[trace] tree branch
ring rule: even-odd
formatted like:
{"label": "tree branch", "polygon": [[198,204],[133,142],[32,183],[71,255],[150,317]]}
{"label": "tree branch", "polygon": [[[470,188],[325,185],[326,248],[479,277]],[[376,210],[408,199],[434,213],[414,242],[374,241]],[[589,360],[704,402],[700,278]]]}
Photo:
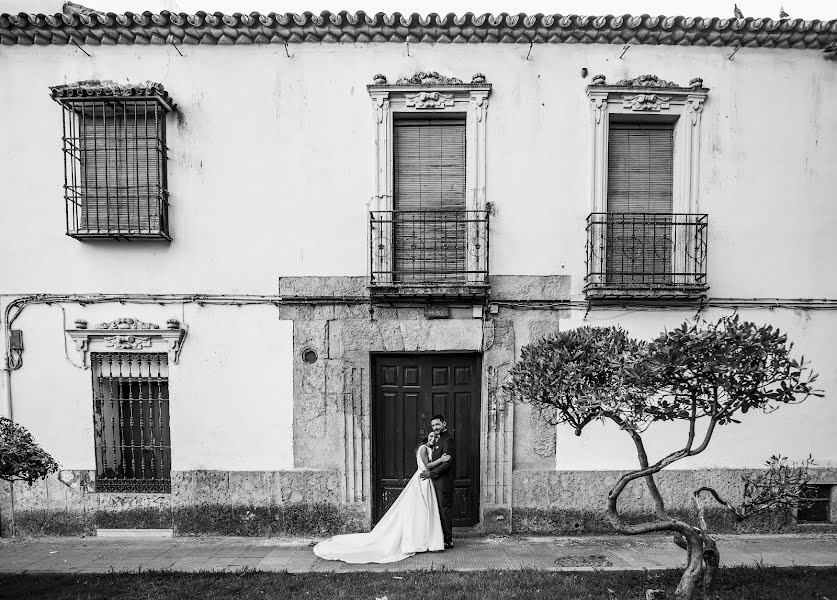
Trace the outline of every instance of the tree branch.
{"label": "tree branch", "polygon": [[[640,435],[633,429],[628,427],[621,418],[613,414],[607,416],[622,429],[628,432],[635,444],[640,467],[644,469],[648,468],[648,462],[647,453],[644,447],[644,443]],[[652,474],[645,477],[645,481],[655,505],[655,511],[658,518],[664,520],[670,519],[666,511],[664,502]]]}

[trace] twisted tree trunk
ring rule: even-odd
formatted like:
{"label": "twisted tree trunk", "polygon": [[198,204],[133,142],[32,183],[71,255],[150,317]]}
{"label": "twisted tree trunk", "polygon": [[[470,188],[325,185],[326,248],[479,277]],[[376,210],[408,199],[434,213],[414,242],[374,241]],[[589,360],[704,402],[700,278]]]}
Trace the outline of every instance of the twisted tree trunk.
{"label": "twisted tree trunk", "polygon": [[[702,444],[697,448],[692,448],[695,436],[695,409],[693,403],[689,435],[685,448],[671,454],[650,466],[641,436],[616,415],[607,415],[622,429],[627,432],[635,443],[640,470],[625,473],[612,488],[608,496],[607,516],[613,527],[619,532],[626,535],[636,535],[654,532],[670,531],[674,533],[675,543],[687,550],[687,564],[675,591],[675,600],[693,600],[699,588],[706,588],[708,582],[710,590],[714,590],[715,576],[717,572],[718,556],[714,541],[707,537],[701,529],[669,516],[666,511],[662,497],[654,479],[654,475],[673,462],[702,452],[708,444],[713,432],[715,421],[711,421]],[[644,479],[654,502],[657,520],[638,524],[628,524],[618,512],[618,498],[630,482],[640,478]]]}

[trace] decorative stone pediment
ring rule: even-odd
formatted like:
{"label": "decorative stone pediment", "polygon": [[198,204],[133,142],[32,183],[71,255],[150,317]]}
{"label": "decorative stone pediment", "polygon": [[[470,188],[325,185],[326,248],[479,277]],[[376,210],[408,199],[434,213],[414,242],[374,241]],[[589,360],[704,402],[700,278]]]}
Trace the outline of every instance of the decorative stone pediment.
{"label": "decorative stone pediment", "polygon": [[98,323],[94,329],[88,329],[88,321],[81,319],[75,320],[75,328],[66,330],[66,334],[72,339],[85,367],[89,366],[88,356],[90,352],[109,352],[130,351],[167,352],[171,363],[177,363],[186,331],[176,319],[167,319],[165,328],[161,329],[159,325],[133,318],[122,317],[111,321]]}
{"label": "decorative stone pediment", "polygon": [[614,86],[625,87],[654,87],[675,88],[680,86],[673,82],[664,80],[655,75],[649,75],[641,75],[632,79],[624,79],[617,82]]}
{"label": "decorative stone pediment", "polygon": [[375,74],[373,77],[373,83],[369,90],[373,88],[384,87],[391,89],[406,89],[412,87],[436,88],[453,87],[490,87],[483,73],[474,73],[469,84],[456,77],[440,75],[438,72],[432,71],[427,72],[420,71],[411,76],[398,78],[394,84],[389,84],[386,75],[382,74]]}
{"label": "decorative stone pediment", "polygon": [[662,79],[655,75],[643,75],[633,78],[622,79],[612,84],[608,84],[606,80],[606,76],[602,74],[593,75],[591,84],[587,89],[596,88],[611,88],[609,89],[624,88],[639,89],[643,90],[649,88],[659,88],[669,90],[701,90],[708,91],[703,89],[703,79],[699,77],[692,78],[687,85],[682,86],[674,82]]}
{"label": "decorative stone pediment", "polygon": [[396,82],[397,85],[459,85],[464,84],[462,80],[455,77],[444,76],[434,71],[420,71],[411,76],[399,78]]}
{"label": "decorative stone pediment", "polygon": [[100,323],[96,329],[159,329],[159,325],[144,322],[137,319],[123,317],[109,322]]}

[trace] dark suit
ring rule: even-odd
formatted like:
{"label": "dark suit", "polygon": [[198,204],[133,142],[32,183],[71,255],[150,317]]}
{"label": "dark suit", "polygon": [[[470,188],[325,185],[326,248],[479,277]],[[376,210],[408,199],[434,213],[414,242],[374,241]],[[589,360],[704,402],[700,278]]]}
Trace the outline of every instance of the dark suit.
{"label": "dark suit", "polygon": [[452,544],[452,507],[455,471],[455,447],[454,438],[444,430],[440,435],[433,449],[431,460],[438,460],[443,454],[447,454],[451,457],[449,461],[442,463],[428,472],[432,480],[439,507],[441,524],[443,533],[444,544]]}

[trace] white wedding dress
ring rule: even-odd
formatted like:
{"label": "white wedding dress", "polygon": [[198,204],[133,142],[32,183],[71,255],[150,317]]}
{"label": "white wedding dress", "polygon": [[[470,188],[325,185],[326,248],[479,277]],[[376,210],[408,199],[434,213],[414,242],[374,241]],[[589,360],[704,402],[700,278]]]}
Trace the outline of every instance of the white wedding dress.
{"label": "white wedding dress", "polygon": [[389,563],[402,560],[416,553],[431,551],[442,551],[444,547],[438,504],[431,479],[420,479],[420,473],[427,470],[418,449],[416,455],[418,469],[389,510],[370,532],[334,536],[314,546],[313,551],[318,557],[329,560],[339,560],[349,563]]}

